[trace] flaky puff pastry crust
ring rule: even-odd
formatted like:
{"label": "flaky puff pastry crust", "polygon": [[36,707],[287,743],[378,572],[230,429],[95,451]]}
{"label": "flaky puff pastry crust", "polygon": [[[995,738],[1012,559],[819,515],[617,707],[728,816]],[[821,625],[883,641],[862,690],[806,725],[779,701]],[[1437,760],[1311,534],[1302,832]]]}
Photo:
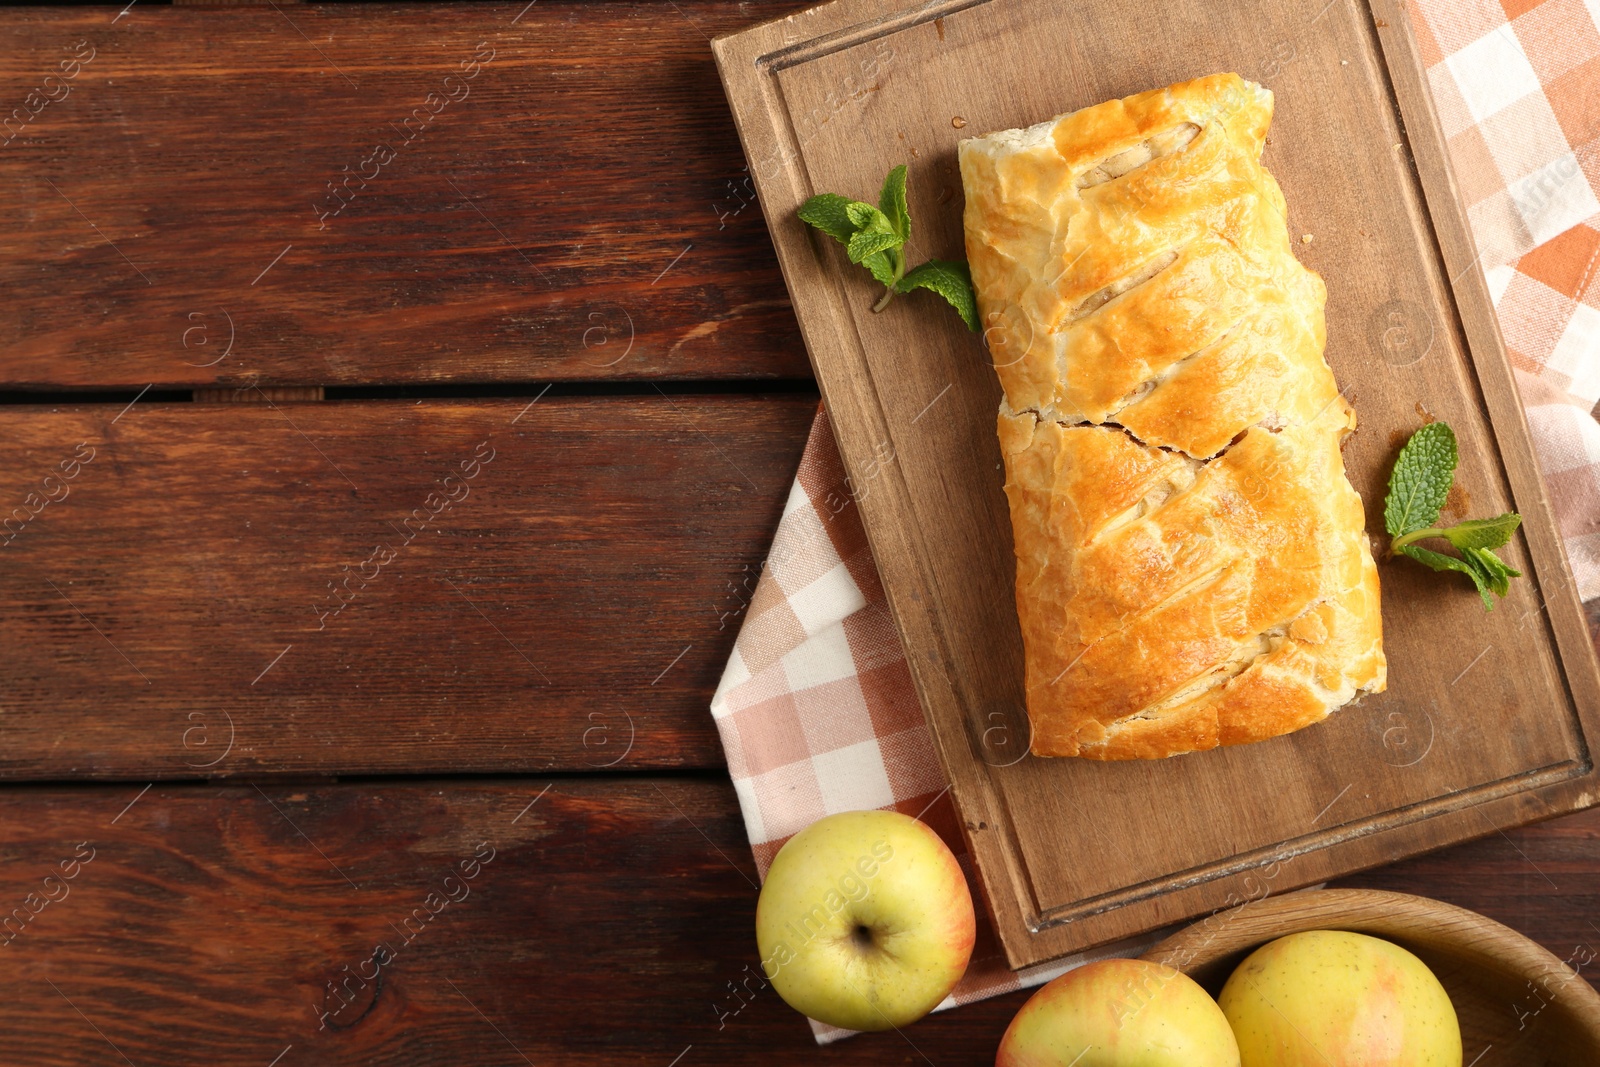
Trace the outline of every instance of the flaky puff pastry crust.
{"label": "flaky puff pastry crust", "polygon": [[1101,104],[1035,126],[962,141],[966,247],[988,343],[1004,392],[998,423],[1017,558],[1016,597],[1025,648],[1027,702],[1035,755],[1142,760],[1269,738],[1312,724],[1361,694],[1385,688],[1378,581],[1365,530],[1362,502],[1345,475],[1339,447],[1356,422],[1323,357],[1325,288],[1291,253],[1283,195],[1260,161],[1273,110],[1269,91],[1225,73]]}

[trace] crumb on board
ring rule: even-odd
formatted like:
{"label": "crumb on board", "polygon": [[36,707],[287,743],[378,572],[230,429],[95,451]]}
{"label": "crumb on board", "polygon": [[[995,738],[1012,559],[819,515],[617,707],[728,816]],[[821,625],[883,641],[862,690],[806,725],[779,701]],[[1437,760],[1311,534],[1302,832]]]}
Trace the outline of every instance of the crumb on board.
{"label": "crumb on board", "polygon": [[957,115],[952,118],[951,123],[952,127],[958,129],[964,128],[968,122],[964,117]]}
{"label": "crumb on board", "polygon": [[1314,235],[1310,233],[1302,234],[1301,241],[1304,244],[1312,243]]}

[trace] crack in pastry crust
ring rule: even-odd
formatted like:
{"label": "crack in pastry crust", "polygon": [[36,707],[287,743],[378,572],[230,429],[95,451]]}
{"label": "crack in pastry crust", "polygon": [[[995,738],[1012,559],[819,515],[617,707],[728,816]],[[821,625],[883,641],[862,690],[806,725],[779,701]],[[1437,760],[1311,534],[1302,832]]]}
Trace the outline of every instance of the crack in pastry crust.
{"label": "crack in pastry crust", "polygon": [[1385,682],[1377,583],[1360,500],[1345,476],[1339,447],[1356,423],[1324,360],[1323,282],[1295,259],[1289,244],[1282,193],[1259,162],[1273,103],[1269,92],[1234,75],[1218,75],[1091,107],[1036,126],[961,142],[968,257],[1005,397],[998,418],[1017,557],[1016,594],[1024,644],[1034,753],[1110,759],[1150,758],[1272,737],[1307,725]]}

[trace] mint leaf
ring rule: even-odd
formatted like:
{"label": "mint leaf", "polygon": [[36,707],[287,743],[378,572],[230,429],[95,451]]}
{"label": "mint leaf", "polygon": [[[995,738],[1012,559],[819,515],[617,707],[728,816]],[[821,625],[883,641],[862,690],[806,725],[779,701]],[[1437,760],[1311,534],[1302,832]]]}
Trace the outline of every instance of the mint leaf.
{"label": "mint leaf", "polygon": [[861,230],[852,236],[848,243],[848,256],[851,262],[860,263],[868,256],[898,247],[899,241],[896,234],[865,230]]}
{"label": "mint leaf", "polygon": [[1459,558],[1448,556],[1413,544],[1400,547],[1400,552],[1428,566],[1435,571],[1453,571],[1465,574],[1473,581],[1484,603],[1486,610],[1493,610],[1493,602],[1490,596],[1491,579],[1484,571]]}
{"label": "mint leaf", "polygon": [[849,201],[845,207],[846,215],[859,231],[893,234],[893,228],[887,216],[877,208],[861,201]]}
{"label": "mint leaf", "polygon": [[798,210],[799,217],[808,224],[828,234],[843,243],[848,243],[857,228],[846,212],[846,207],[852,202],[838,194],[825,193],[811,197]]}
{"label": "mint leaf", "polygon": [[850,261],[865,266],[885,289],[872,311],[883,312],[895,295],[923,287],[942,296],[957,312],[974,333],[979,329],[976,301],[967,264],[963,261],[930,260],[907,273],[904,249],[913,228],[908,206],[906,165],[897,165],[887,174],[880,191],[879,206],[829,193],[814,195],[798,209],[799,218],[845,244]]}
{"label": "mint leaf", "polygon": [[888,251],[878,251],[862,258],[861,264],[867,267],[878,281],[887,287],[892,287],[895,280],[896,269]]}
{"label": "mint leaf", "polygon": [[1521,522],[1520,514],[1512,512],[1488,519],[1466,521],[1443,531],[1442,535],[1455,547],[1462,550],[1473,549],[1493,549],[1506,545]]}
{"label": "mint leaf", "polygon": [[953,306],[969,329],[975,332],[979,329],[976,301],[968,266],[964,261],[929,260],[906,274],[894,287],[898,292],[905,293],[920,288],[932,291],[943,297]]}
{"label": "mint leaf", "polygon": [[1508,565],[1490,550],[1477,547],[1468,547],[1463,550],[1463,557],[1476,566],[1488,576],[1490,586],[1498,596],[1505,597],[1509,591],[1509,578],[1520,577],[1521,573]]}
{"label": "mint leaf", "polygon": [[[1486,519],[1469,520],[1447,528],[1434,527],[1452,483],[1458,456],[1455,435],[1446,423],[1436,422],[1420,428],[1402,449],[1396,462],[1385,507],[1385,525],[1392,539],[1390,551],[1408,556],[1437,571],[1452,571],[1464,574],[1473,582],[1487,610],[1494,610],[1493,596],[1504,597],[1509,593],[1509,579],[1522,576],[1491,551],[1508,543],[1522,520],[1515,512]],[[1460,557],[1446,555],[1413,543],[1430,537],[1446,540],[1462,553]]]}
{"label": "mint leaf", "polygon": [[1402,553],[1427,565],[1435,571],[1452,571],[1471,574],[1473,569],[1461,559],[1414,545],[1407,545],[1398,550]]}
{"label": "mint leaf", "polygon": [[906,176],[907,168],[902,163],[891,170],[885,180],[880,193],[879,208],[887,218],[900,243],[904,244],[909,238],[911,230],[911,222],[907,203]]}
{"label": "mint leaf", "polygon": [[1421,427],[1401,450],[1391,477],[1385,509],[1385,526],[1391,537],[1398,537],[1431,526],[1437,519],[1448,494],[1457,460],[1456,437],[1447,423],[1435,422]]}

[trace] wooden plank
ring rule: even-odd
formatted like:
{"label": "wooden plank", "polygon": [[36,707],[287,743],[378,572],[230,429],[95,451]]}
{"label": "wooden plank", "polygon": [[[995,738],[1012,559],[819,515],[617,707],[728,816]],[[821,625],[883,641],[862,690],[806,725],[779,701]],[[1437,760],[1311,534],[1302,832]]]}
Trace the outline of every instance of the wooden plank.
{"label": "wooden plank", "polygon": [[[907,1029],[816,1050],[804,1024],[755,976],[755,875],[733,792],[725,781],[633,778],[315,786],[165,785],[6,790],[6,822],[0,842],[0,898],[10,910],[46,890],[60,898],[7,929],[0,1010],[9,1063],[24,1067],[120,1060],[109,1044],[138,1064],[268,1064],[379,1064],[536,1062],[666,1064],[692,1046],[684,1064],[743,1064],[756,1048],[770,1062],[879,1062],[988,1064],[1022,992],[940,1014]],[[1581,920],[1600,906],[1600,818],[1589,812],[1363,877],[1367,882],[1482,909],[1566,958],[1577,945],[1600,945]],[[94,855],[67,884],[42,878],[78,853]],[[379,943],[393,950],[381,981],[359,981]],[[1536,864],[1559,884],[1527,874]],[[412,909],[439,909],[423,922]]]}
{"label": "wooden plank", "polygon": [[[139,1064],[327,1064],[671,1064],[775,1063],[991,1064],[1001,1033],[1026,994],[1018,993],[933,1016],[913,1026],[818,1050],[805,1024],[757,977],[754,870],[732,789],[724,780],[628,778],[273,786],[177,785],[7,789],[0,843],[0,905],[39,910],[0,941],[0,1031],[7,1034],[7,1062],[26,1067],[129,1061]],[[1600,818],[1591,813],[1460,848],[1368,877],[1371,882],[1482,908],[1566,959],[1575,946],[1600,944],[1581,919],[1600,908]],[[44,878],[89,849],[70,880]],[[1552,876],[1559,890],[1529,871],[1532,863]]]}
{"label": "wooden plank", "polygon": [[642,9],[637,4],[519,3],[486,5],[345,5],[200,11],[139,4],[121,18],[74,8],[0,10],[0,184],[14,208],[0,224],[0,280],[12,309],[0,325],[0,388],[284,385],[624,378],[806,377],[810,373],[715,78],[707,36],[794,8],[785,0],[738,5],[701,0]]}
{"label": "wooden plank", "polygon": [[159,404],[7,410],[0,438],[0,497],[7,512],[0,538],[0,675],[8,680],[0,701],[0,775],[32,778],[517,770],[722,766],[708,707],[748,599],[746,568],[759,568],[783,507],[817,402],[813,396],[785,395],[217,405]]}
{"label": "wooden plank", "polygon": [[[719,63],[847,467],[882,488],[863,503],[863,519],[1012,963],[1027,964],[1215,908],[1271,864],[1296,886],[1600,800],[1592,752],[1600,740],[1600,674],[1543,492],[1484,284],[1476,272],[1406,19],[1388,0],[1352,5],[1183,2],[1136,14],[1117,2],[1058,5],[1039,0],[956,0],[913,7],[895,0],[843,0],[716,42]],[[870,195],[893,163],[908,162],[918,256],[961,257],[961,192],[954,154],[961,135],[1036,123],[1062,111],[1230,68],[1267,83],[1278,103],[1266,161],[1286,192],[1293,233],[1316,235],[1296,251],[1328,281],[1328,359],[1362,419],[1344,460],[1367,505],[1367,529],[1382,531],[1381,506],[1397,443],[1420,424],[1419,406],[1454,425],[1462,442],[1461,480],[1480,515],[1518,509],[1526,523],[1512,555],[1527,576],[1489,617],[1471,593],[1403,561],[1382,567],[1390,691],[1287,738],[1150,764],[1021,759],[1021,651],[1012,590],[1014,565],[993,420],[1000,392],[980,344],[950,317],[904,301],[870,315],[872,281],[795,218],[795,207],[815,191]],[[1396,313],[1418,341],[1404,350],[1384,343]],[[859,106],[834,107],[864,76],[874,79]],[[983,747],[994,738],[1017,739],[1004,752]]]}

